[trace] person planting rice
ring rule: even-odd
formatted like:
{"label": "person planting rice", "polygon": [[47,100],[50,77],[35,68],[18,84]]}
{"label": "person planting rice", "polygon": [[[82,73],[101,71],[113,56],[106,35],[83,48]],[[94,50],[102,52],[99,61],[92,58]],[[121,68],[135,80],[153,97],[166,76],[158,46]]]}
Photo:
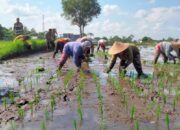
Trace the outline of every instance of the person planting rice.
{"label": "person planting rice", "polygon": [[77,70],[78,72],[81,68],[81,65],[82,63],[85,59],[85,54],[86,56],[89,51],[92,45],[93,44],[89,41],[80,42],[74,41],[75,42],[70,42],[66,43],[66,45],[64,47],[63,52],[60,58],[59,66],[59,70],[61,70],[63,66],[66,62],[69,57],[72,57],[73,59],[74,64],[75,64],[78,69]]}
{"label": "person planting rice", "polygon": [[105,52],[107,41],[103,39],[101,39],[98,41],[97,52],[98,52],[100,48],[104,51],[102,52]]}
{"label": "person planting rice", "polygon": [[18,36],[14,39],[14,43],[16,43],[17,40],[18,42],[18,40],[23,42],[25,47],[29,50],[32,48],[30,43],[27,41],[30,40],[30,36],[24,35],[20,35]]}
{"label": "person planting rice", "polygon": [[55,45],[55,49],[53,54],[53,58],[55,58],[55,56],[58,52],[59,50],[61,54],[63,51],[64,45],[71,40],[68,38],[58,38],[57,40],[56,38]]}
{"label": "person planting rice", "polygon": [[140,57],[140,53],[138,48],[134,45],[129,45],[131,44],[125,43],[115,42],[111,48],[110,48],[108,52],[111,56],[112,54],[112,58],[110,64],[110,65],[106,72],[109,73],[114,66],[118,57],[119,58],[121,59],[119,66],[119,72],[126,72],[126,70],[125,70],[132,62],[138,74],[138,78],[142,77],[146,78],[148,76],[143,73],[142,68]]}
{"label": "person planting rice", "polygon": [[[102,49],[104,53],[105,53],[105,52],[107,41],[103,39],[100,39],[98,42],[97,53],[101,47],[101,49]],[[107,59],[107,56],[105,54],[105,59]]]}
{"label": "person planting rice", "polygon": [[[168,60],[173,60],[174,64],[176,64],[176,62],[175,58],[180,58],[180,42],[176,41],[171,42],[163,41],[164,42],[159,42],[155,47],[155,51],[154,64],[156,64],[160,55],[164,56],[163,57],[164,64],[165,62],[166,64]],[[178,56],[175,56],[170,52],[175,51],[177,55]]]}

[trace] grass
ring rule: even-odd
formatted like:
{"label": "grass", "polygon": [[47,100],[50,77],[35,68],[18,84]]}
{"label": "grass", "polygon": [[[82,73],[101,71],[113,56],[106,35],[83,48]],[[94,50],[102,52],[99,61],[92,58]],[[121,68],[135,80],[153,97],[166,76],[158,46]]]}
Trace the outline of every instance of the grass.
{"label": "grass", "polygon": [[170,130],[170,121],[169,114],[166,113],[165,120],[166,125],[167,129],[168,130]]}
{"label": "grass", "polygon": [[130,110],[130,118],[132,122],[134,119],[136,109],[133,105]]}
{"label": "grass", "polygon": [[[23,43],[24,42],[18,41],[15,43],[12,42],[14,41],[0,41],[0,60],[3,60],[17,55],[21,55],[29,51],[25,48],[25,47]],[[46,45],[46,44],[45,40],[29,40],[30,44],[31,42],[32,48],[31,52],[37,51],[45,49]]]}
{"label": "grass", "polygon": [[17,128],[16,129],[16,124],[14,120],[12,120],[10,121],[11,129],[12,130],[16,130]]}

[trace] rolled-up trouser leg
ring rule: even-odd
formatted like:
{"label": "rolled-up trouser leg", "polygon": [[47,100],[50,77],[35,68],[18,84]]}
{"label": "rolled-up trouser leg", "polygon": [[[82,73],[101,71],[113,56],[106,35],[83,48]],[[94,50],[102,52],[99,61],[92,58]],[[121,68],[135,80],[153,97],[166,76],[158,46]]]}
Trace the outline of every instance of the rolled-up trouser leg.
{"label": "rolled-up trouser leg", "polygon": [[140,54],[136,54],[138,55],[135,55],[133,60],[133,64],[138,74],[139,75],[143,74],[141,62],[140,58]]}

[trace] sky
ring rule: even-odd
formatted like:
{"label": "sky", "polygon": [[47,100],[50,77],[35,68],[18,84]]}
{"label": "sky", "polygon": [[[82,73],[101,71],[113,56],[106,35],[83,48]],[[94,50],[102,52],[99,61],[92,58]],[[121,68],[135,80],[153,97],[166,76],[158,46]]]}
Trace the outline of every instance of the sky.
{"label": "sky", "polygon": [[[91,22],[85,27],[85,33],[92,33],[96,36],[102,37],[104,36],[109,37],[117,35],[121,37],[124,36],[134,35],[136,40],[146,36],[152,37],[154,39],[159,39],[171,37],[176,38],[180,38],[180,0],[98,0],[102,10],[100,15]],[[0,0],[0,24],[5,27],[12,27],[15,22],[18,16],[24,25],[30,29],[33,28],[38,31],[43,31],[43,25],[42,27],[43,19],[43,14],[44,16],[45,30],[48,30],[50,28],[56,28],[59,34],[66,33],[70,33],[79,34],[79,29],[76,25],[71,25],[71,22],[66,20],[61,14],[63,13],[62,7],[61,0]]]}

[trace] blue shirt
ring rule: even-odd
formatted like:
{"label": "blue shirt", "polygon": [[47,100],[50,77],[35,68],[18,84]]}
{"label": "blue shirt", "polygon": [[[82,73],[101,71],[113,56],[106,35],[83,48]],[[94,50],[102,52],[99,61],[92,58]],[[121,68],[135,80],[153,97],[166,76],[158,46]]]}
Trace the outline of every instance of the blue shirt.
{"label": "blue shirt", "polygon": [[73,57],[73,61],[74,63],[77,67],[81,67],[81,60],[84,58],[83,51],[81,44],[81,42],[73,41],[75,42],[70,42],[66,43],[65,47],[64,45],[63,53],[64,53],[69,56]]}

